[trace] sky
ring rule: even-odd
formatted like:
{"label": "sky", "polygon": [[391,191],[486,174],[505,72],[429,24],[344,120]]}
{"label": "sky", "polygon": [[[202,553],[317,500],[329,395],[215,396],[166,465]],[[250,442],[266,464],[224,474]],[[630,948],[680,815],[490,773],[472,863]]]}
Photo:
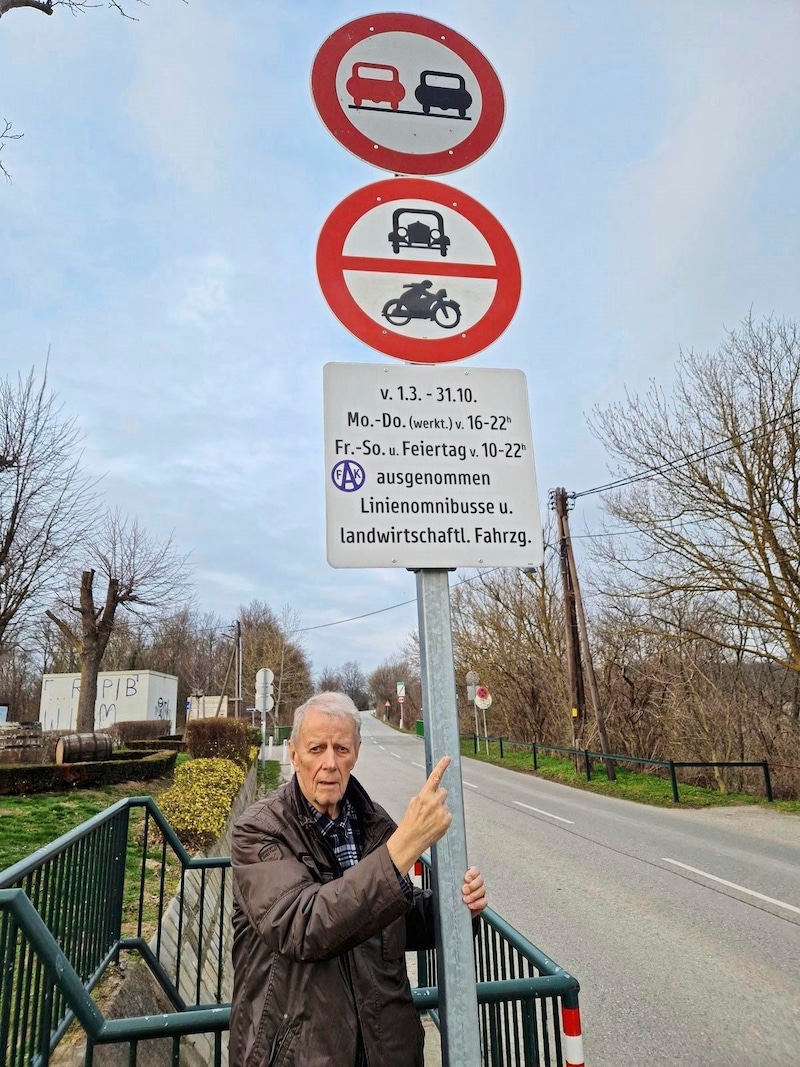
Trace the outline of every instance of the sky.
{"label": "sky", "polygon": [[[191,555],[198,605],[228,621],[254,597],[297,614],[298,633],[317,671],[356,659],[367,672],[396,652],[416,625],[415,577],[403,569],[335,569],[326,564],[322,371],[325,362],[394,363],[354,338],[330,312],[315,276],[315,242],[328,215],[349,193],[390,175],[351,155],[329,134],[315,111],[309,86],[313,58],[326,37],[349,20],[382,10],[361,2],[152,0],[148,6],[130,1],[136,22],[101,7],[79,16],[14,9],[0,20],[0,114],[23,139],[7,143],[0,157],[14,180],[0,180],[0,374],[43,370],[49,352],[49,382],[84,433],[84,461],[101,482],[106,500]],[[507,101],[504,126],[488,154],[462,171],[437,177],[482,203],[500,220],[517,248],[523,278],[519,309],[502,337],[463,365],[523,370],[527,378],[540,505],[546,511],[548,487],[588,490],[608,480],[607,456],[587,426],[586,415],[656,381],[669,389],[680,350],[711,351],[746,315],[797,318],[800,289],[800,122],[800,8],[794,0],[495,0],[441,0],[434,12],[395,2],[391,10],[424,14],[457,31],[482,51],[499,75]],[[599,498],[580,499],[571,523],[576,536],[599,527]]]}

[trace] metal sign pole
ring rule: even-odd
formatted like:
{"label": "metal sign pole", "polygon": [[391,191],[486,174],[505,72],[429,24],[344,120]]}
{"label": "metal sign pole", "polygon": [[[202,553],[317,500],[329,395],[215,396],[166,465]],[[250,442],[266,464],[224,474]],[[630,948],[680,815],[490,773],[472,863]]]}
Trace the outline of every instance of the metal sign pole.
{"label": "metal sign pole", "polygon": [[426,762],[428,772],[446,754],[453,760],[444,778],[452,820],[449,831],[432,850],[433,887],[437,918],[436,940],[443,1057],[444,1067],[480,1067],[481,1061],[478,1010],[475,992],[475,966],[471,916],[461,897],[462,878],[468,867],[450,609],[448,570],[419,570],[417,574],[417,593]]}

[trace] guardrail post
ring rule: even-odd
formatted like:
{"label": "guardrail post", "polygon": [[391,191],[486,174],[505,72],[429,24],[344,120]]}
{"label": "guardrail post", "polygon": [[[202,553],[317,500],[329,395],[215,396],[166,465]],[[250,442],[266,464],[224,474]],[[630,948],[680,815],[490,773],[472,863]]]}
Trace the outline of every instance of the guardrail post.
{"label": "guardrail post", "polygon": [[675,803],[679,803],[679,796],[675,765],[674,761],[670,760],[669,765],[670,776],[672,789],[673,799]]}
{"label": "guardrail post", "polygon": [[504,757],[504,750],[503,739],[501,736],[499,739],[499,753],[501,761]]}
{"label": "guardrail post", "polygon": [[473,736],[474,754],[477,755],[478,751],[478,736],[479,735],[475,734]]}
{"label": "guardrail post", "polygon": [[533,743],[531,747],[532,751],[533,766],[534,770],[538,770],[537,751],[537,744]]}
{"label": "guardrail post", "polygon": [[773,798],[768,761],[764,760],[762,763],[764,777],[765,791],[767,801],[772,802]]}
{"label": "guardrail post", "polygon": [[583,751],[585,766],[585,770],[587,781],[591,781],[591,763],[588,750],[584,749]]}

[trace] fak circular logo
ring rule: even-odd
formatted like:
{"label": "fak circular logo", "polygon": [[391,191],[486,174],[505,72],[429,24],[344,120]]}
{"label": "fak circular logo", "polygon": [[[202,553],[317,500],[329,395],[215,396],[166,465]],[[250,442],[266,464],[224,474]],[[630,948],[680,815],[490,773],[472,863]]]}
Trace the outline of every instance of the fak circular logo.
{"label": "fak circular logo", "polygon": [[352,460],[341,460],[332,467],[331,478],[334,486],[341,491],[350,493],[361,489],[366,482],[366,475],[363,467],[358,463]]}

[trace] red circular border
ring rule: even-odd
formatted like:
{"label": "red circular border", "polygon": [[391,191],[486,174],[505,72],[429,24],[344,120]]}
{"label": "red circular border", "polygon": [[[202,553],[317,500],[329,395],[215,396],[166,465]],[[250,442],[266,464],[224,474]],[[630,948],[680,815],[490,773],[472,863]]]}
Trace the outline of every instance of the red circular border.
{"label": "red circular border", "polygon": [[[346,148],[363,160],[378,167],[400,174],[443,174],[464,168],[479,159],[494,143],[502,126],[505,108],[502,86],[491,64],[478,49],[454,30],[421,16],[396,13],[387,13],[357,19],[341,27],[328,37],[319,50],[313,63],[311,81],[313,99],[321,119],[331,134]],[[376,33],[406,31],[439,41],[445,35],[447,46],[452,48],[475,74],[481,89],[482,107],[480,118],[472,132],[451,150],[424,154],[408,153],[380,146],[355,128],[340,104],[336,90],[336,76],[343,56],[357,43]]]}
{"label": "red circular border", "polygon": [[[515,314],[521,293],[521,273],[516,251],[505,229],[485,207],[467,195],[445,184],[418,178],[398,178],[384,180],[359,189],[344,200],[334,209],[324,224],[317,243],[316,266],[321,289],[332,311],[345,327],[361,341],[382,353],[408,362],[438,364],[464,359],[486,348],[502,334]],[[375,205],[409,198],[427,200],[450,207],[457,202],[456,210],[480,230],[492,250],[498,271],[497,285],[493,300],[483,317],[471,328],[440,340],[408,338],[385,328],[366,314],[353,298],[346,283],[341,263],[345,241],[356,222]]]}

